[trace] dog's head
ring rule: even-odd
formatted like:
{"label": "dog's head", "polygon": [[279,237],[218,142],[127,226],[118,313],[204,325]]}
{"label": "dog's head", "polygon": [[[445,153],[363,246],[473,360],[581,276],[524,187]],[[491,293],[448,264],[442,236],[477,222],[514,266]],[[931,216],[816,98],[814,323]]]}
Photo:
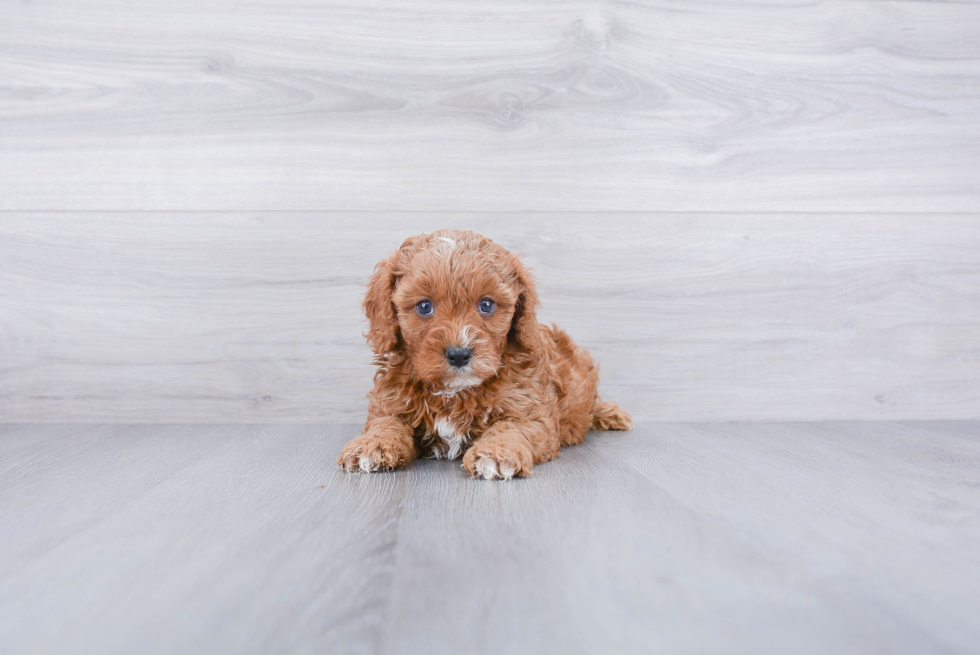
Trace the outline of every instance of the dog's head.
{"label": "dog's head", "polygon": [[363,308],[370,324],[366,337],[380,359],[400,350],[408,357],[413,377],[452,393],[479,384],[495,375],[508,348],[531,349],[539,338],[535,311],[537,300],[531,277],[516,255],[473,232],[442,230],[407,239],[396,253],[378,264],[369,282]]}

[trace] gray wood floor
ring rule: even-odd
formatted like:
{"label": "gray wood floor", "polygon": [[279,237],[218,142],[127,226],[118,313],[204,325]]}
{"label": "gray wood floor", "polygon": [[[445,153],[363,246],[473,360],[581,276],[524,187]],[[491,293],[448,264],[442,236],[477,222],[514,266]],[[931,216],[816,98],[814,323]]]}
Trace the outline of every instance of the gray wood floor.
{"label": "gray wood floor", "polygon": [[0,425],[0,650],[6,653],[420,653],[647,653],[975,653],[980,634],[980,426],[979,422],[846,422],[820,423],[643,424],[631,433],[598,433],[535,470],[534,477],[503,484],[469,480],[454,462],[421,461],[391,474],[348,474],[334,468],[336,452],[356,428],[318,426]]}

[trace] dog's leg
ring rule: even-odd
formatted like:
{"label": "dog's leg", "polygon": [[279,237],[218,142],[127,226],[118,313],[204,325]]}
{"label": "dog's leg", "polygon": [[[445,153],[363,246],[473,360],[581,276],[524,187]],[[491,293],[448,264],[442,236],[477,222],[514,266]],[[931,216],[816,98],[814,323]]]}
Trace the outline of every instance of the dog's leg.
{"label": "dog's leg", "polygon": [[395,469],[403,466],[417,456],[413,428],[402,421],[393,417],[375,417],[368,420],[363,434],[349,442],[344,448],[337,463],[349,472],[366,472]]}
{"label": "dog's leg", "polygon": [[632,420],[629,414],[625,411],[618,407],[615,403],[603,401],[597,396],[592,411],[592,420],[591,429],[596,431],[617,430],[630,430],[632,426]]}
{"label": "dog's leg", "polygon": [[544,424],[532,421],[501,421],[490,427],[464,454],[462,466],[471,476],[487,479],[509,479],[516,476],[529,476],[535,463],[552,459],[558,454],[559,445],[556,430],[549,430]]}

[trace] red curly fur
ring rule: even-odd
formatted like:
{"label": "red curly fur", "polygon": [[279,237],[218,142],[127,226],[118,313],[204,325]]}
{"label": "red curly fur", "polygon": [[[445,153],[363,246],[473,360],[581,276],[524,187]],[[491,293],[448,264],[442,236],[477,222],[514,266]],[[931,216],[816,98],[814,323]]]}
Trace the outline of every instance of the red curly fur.
{"label": "red curly fur", "polygon": [[[587,351],[579,347],[561,329],[538,324],[535,311],[539,301],[531,277],[516,255],[474,232],[443,230],[407,239],[393,256],[377,265],[368,285],[363,307],[370,324],[366,337],[375,354],[376,374],[363,434],[345,445],[337,463],[349,471],[388,470],[403,466],[416,456],[463,457],[462,466],[471,475],[491,479],[530,475],[533,465],[555,458],[561,446],[580,443],[588,430],[629,430],[631,417],[613,403],[604,402],[597,396],[598,368]],[[444,353],[449,346],[470,348],[473,356],[464,368],[451,367]],[[434,306],[431,315],[421,316],[415,306],[424,299]],[[493,313],[482,313],[477,309],[484,298],[496,303]]]}

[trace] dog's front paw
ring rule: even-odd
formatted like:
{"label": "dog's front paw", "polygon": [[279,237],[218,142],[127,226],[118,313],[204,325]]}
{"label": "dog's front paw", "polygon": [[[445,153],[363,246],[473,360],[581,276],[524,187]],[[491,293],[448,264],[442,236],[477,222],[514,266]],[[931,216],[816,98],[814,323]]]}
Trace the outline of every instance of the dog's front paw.
{"label": "dog's front paw", "polygon": [[382,435],[377,435],[368,433],[360,436],[350,441],[343,449],[337,462],[342,467],[349,472],[369,472],[383,470],[391,470],[404,465],[411,459],[411,453],[406,451],[405,444],[396,439],[389,439]]}
{"label": "dog's front paw", "polygon": [[467,451],[464,456],[462,466],[471,476],[488,480],[499,479],[510,479],[516,476],[529,476],[533,467],[533,457],[529,448],[525,445],[518,443],[512,443],[506,439],[498,438],[480,440]]}

